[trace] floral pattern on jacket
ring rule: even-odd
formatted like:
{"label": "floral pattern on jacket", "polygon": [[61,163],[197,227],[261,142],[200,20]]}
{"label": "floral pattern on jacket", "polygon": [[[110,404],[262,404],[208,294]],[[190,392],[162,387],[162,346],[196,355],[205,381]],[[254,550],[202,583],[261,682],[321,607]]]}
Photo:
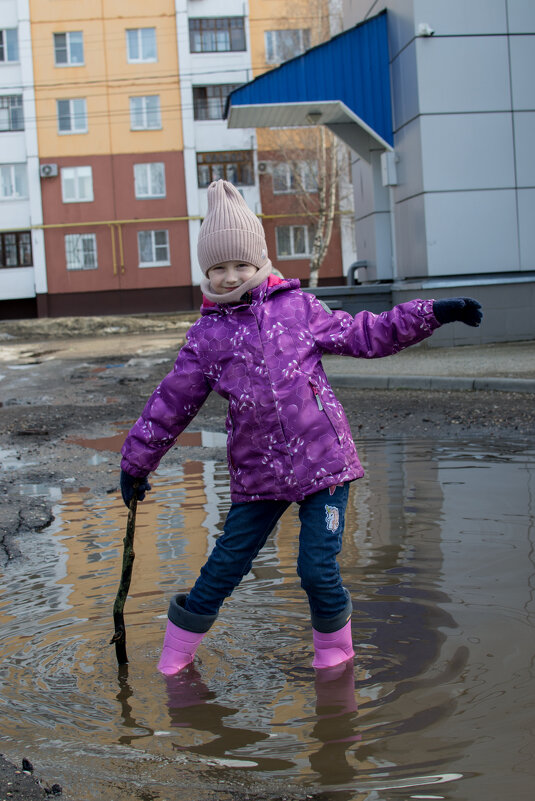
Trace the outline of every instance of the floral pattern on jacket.
{"label": "floral pattern on jacket", "polygon": [[122,449],[122,469],[134,476],[145,476],[157,467],[162,457],[194,417],[212,390],[228,400],[227,429],[227,452],[232,502],[273,499],[297,501],[326,487],[360,478],[363,472],[346,416],[328,381],[321,362],[324,353],[370,359],[390,355],[429,336],[439,325],[432,312],[432,300],[413,300],[377,315],[363,310],[354,317],[345,312],[328,310],[316,297],[301,290],[297,280],[283,280],[272,277],[251,292],[249,302],[226,306],[204,303],[199,320],[191,327],[173,368],[150,397],[141,416],[129,432]]}

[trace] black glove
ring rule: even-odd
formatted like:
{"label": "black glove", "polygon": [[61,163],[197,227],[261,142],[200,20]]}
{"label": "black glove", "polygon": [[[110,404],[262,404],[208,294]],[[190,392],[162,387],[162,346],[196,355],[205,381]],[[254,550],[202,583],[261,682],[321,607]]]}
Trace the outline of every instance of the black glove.
{"label": "black glove", "polygon": [[472,298],[462,297],[456,298],[449,298],[433,301],[433,312],[437,320],[441,324],[448,323],[456,321],[460,321],[470,326],[477,327],[480,325],[482,318],[481,304]]}
{"label": "black glove", "polygon": [[150,490],[151,486],[148,482],[146,477],[135,477],[122,470],[121,471],[120,482],[122,497],[125,504],[128,508],[134,493],[134,483],[138,482],[137,494],[139,502],[140,501],[144,500],[146,491]]}

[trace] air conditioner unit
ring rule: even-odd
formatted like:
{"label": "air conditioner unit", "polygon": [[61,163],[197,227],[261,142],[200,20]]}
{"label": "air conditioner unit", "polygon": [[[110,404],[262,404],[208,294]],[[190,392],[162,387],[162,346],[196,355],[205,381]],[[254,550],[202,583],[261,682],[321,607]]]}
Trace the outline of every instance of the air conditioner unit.
{"label": "air conditioner unit", "polygon": [[58,164],[49,163],[47,164],[40,164],[40,175],[42,178],[53,177],[58,176]]}
{"label": "air conditioner unit", "polygon": [[268,167],[268,163],[263,161],[259,161],[261,162],[258,162],[258,172],[262,173],[267,171]]}

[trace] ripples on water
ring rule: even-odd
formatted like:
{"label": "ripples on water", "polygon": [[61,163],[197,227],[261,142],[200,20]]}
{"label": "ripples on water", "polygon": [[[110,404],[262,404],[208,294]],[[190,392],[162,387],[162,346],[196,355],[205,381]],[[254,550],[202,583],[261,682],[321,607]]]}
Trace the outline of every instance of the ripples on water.
{"label": "ripples on water", "polygon": [[166,681],[156,670],[169,596],[191,585],[221,529],[229,504],[227,466],[216,462],[190,462],[177,469],[162,468],[155,477],[153,493],[138,509],[134,573],[126,608],[128,667],[118,670],[109,640],[113,632],[112,607],[118,582],[126,514],[118,496],[95,497],[46,489],[58,498],[53,527],[24,541],[24,557],[5,566],[0,599],[2,661],[0,666],[1,750],[18,761],[25,755],[77,799],[196,799],[222,788],[283,793],[290,788],[335,801],[429,798],[480,801],[531,798],[534,778],[533,720],[535,451],[520,446],[368,441],[360,447],[368,475],[352,485],[341,564],[344,580],[354,599],[355,662],[333,673],[312,671],[308,606],[295,576],[298,513],[291,508],[201,645],[194,665],[177,678]]}

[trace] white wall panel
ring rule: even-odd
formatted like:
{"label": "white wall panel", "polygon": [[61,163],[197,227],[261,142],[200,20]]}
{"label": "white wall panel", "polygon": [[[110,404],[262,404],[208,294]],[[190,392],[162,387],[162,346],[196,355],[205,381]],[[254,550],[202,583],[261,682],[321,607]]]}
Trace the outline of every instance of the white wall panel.
{"label": "white wall panel", "polygon": [[514,110],[535,110],[535,34],[530,36],[510,36],[511,58],[511,78]]}
{"label": "white wall panel", "polygon": [[399,279],[425,276],[427,272],[427,260],[425,222],[425,202],[423,194],[407,199],[395,206],[395,231],[396,241],[397,275]]}
{"label": "white wall panel", "polygon": [[490,114],[434,115],[421,117],[422,159],[425,191],[433,191],[497,188],[514,188],[515,182],[512,120],[509,113],[492,113]]}
{"label": "white wall panel", "polygon": [[31,266],[24,268],[11,268],[2,270],[2,283],[0,300],[8,300],[35,297],[34,270]]}
{"label": "white wall panel", "polygon": [[430,193],[425,195],[425,214],[429,263],[429,275],[445,275],[500,272],[519,269],[519,256],[515,189],[488,191]]}
{"label": "white wall panel", "polygon": [[524,270],[535,270],[535,189],[522,189],[518,191],[518,206],[520,246],[520,268]]}
{"label": "white wall panel", "polygon": [[228,129],[225,121],[195,121],[195,144],[197,152],[231,150],[251,150],[255,145],[255,129]]}
{"label": "white wall panel", "polygon": [[1,13],[0,26],[3,28],[16,28],[18,25],[18,13],[17,0],[3,0],[0,3],[0,15]]}
{"label": "white wall panel", "polygon": [[26,162],[26,140],[25,131],[20,132],[6,132],[0,133],[0,164]]}
{"label": "white wall panel", "polygon": [[188,15],[193,18],[198,17],[220,17],[224,15],[229,16],[242,16],[245,3],[241,0],[226,0],[222,8],[221,0],[188,0],[187,7]]}
{"label": "white wall panel", "polygon": [[507,37],[491,36],[487,37],[455,37],[442,39],[434,37],[417,40],[417,54],[420,95],[420,113],[492,111],[506,111],[511,107]]}
{"label": "white wall panel", "polygon": [[240,84],[252,79],[250,56],[249,51],[237,51],[239,52],[203,53],[193,53],[189,54],[191,75],[183,76],[190,78],[193,85],[205,85],[227,83],[233,83]]}
{"label": "white wall panel", "polygon": [[393,114],[393,127],[395,131],[419,114],[417,63],[415,42],[413,42],[392,62],[391,71]]}
{"label": "white wall panel", "polygon": [[[388,4],[389,24],[388,26],[390,55],[393,59],[414,37],[415,33],[413,17],[413,0],[392,0]],[[373,14],[377,13],[374,7]]]}
{"label": "white wall panel", "polygon": [[535,111],[531,112],[518,112],[514,114],[515,154],[516,159],[517,183],[518,187],[535,187]]}
{"label": "white wall panel", "polygon": [[1,229],[25,229],[29,227],[31,223],[30,208],[30,200],[2,200],[0,203],[0,211]]}
{"label": "white wall panel", "polygon": [[421,193],[423,189],[423,181],[420,126],[421,126],[421,118],[416,118],[399,130],[395,137],[395,151],[398,158],[396,166],[398,184],[394,189],[394,195],[396,203],[408,197]]}
{"label": "white wall panel", "polygon": [[355,214],[356,220],[369,215],[373,210],[373,180],[371,167],[364,159],[358,159],[352,166],[352,177],[354,192]]}
{"label": "white wall panel", "polygon": [[535,2],[532,0],[506,0],[508,12],[509,33],[535,33]]}
{"label": "white wall panel", "polygon": [[428,23],[435,31],[435,36],[467,35],[504,34],[507,30],[506,7],[506,0],[414,0],[414,20],[416,28],[421,23]]}

